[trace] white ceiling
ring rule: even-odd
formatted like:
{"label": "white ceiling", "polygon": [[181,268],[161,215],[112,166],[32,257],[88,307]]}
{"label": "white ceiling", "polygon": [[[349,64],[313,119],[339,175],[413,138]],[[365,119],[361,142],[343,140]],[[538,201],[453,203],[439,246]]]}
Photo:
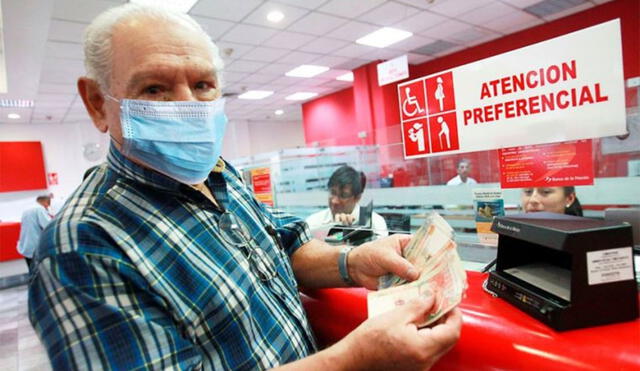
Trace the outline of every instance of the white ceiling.
{"label": "white ceiling", "polygon": [[[275,94],[263,100],[240,100],[232,96],[228,97],[227,112],[230,119],[260,122],[272,120],[301,122],[300,102],[286,101],[284,97],[298,91],[310,91],[323,95],[348,87],[351,83],[334,80],[336,76],[374,60],[388,59],[407,54],[409,63],[416,64],[589,8],[609,0],[557,0],[580,4],[548,17],[540,18],[522,10],[541,1],[539,0],[227,0],[200,0],[189,13],[202,24],[224,53],[225,66],[225,93],[240,93],[246,90],[273,90]],[[94,17],[104,10],[125,1],[111,0],[2,0],[2,10],[8,93],[0,95],[0,99],[34,99],[35,107],[16,109],[0,108],[0,123],[63,124],[90,120],[75,89],[76,78],[84,74],[81,40],[82,31]],[[356,44],[355,40],[383,26],[389,26],[413,32],[413,36],[388,48],[380,49]],[[288,77],[283,74],[301,64],[326,65],[332,69],[311,79]],[[434,55],[422,55],[410,51],[439,40],[454,43],[453,47]],[[272,24],[266,20],[266,14],[275,8],[286,15],[280,23]],[[19,113],[21,118],[13,121],[7,118],[9,112]],[[284,109],[285,115],[273,115],[275,109]]]}

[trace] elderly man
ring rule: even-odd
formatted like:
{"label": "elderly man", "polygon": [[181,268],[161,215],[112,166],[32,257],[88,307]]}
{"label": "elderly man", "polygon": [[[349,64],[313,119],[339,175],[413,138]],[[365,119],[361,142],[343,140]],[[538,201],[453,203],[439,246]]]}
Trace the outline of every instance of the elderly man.
{"label": "elderly man", "polygon": [[70,198],[57,219],[45,230],[37,254],[38,268],[29,290],[30,319],[45,345],[54,369],[263,369],[277,367],[284,369],[331,369],[376,368],[422,369],[430,366],[457,341],[462,320],[458,309],[433,328],[417,329],[416,324],[432,309],[432,300],[415,301],[386,316],[366,321],[342,341],[318,353],[297,290],[298,284],[305,287],[345,286],[347,281],[375,289],[378,276],[390,272],[415,280],[417,273],[399,254],[408,238],[393,237],[349,251],[309,239],[306,224],[298,219],[265,209],[244,186],[237,171],[219,157],[226,120],[220,95],[220,74],[222,66],[217,49],[205,32],[188,16],[157,9],[126,4],[101,14],[88,28],[85,38],[87,77],[79,78],[78,89],[95,126],[113,138],[107,166],[98,168]]}

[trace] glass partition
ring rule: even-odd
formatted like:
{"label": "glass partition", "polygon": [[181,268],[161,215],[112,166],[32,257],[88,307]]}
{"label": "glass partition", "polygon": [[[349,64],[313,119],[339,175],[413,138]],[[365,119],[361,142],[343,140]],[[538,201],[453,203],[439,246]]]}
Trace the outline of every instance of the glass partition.
{"label": "glass partition", "polygon": [[[404,160],[400,125],[391,125],[383,129],[352,137],[337,135],[329,140],[314,143],[311,147],[282,150],[231,161],[243,171],[263,166],[270,169],[274,206],[302,218],[320,210],[326,210],[328,203],[327,182],[334,170],[345,163],[366,174],[367,184],[360,205],[373,201],[374,211],[384,217],[390,232],[414,232],[424,221],[426,215],[433,210],[442,214],[455,230],[461,254],[469,269],[478,269],[495,257],[495,247],[480,244],[477,236],[472,192],[473,188],[500,188],[500,164],[497,150]],[[638,88],[627,89],[627,123],[630,135],[624,137],[594,138],[592,147],[594,164],[595,184],[590,186],[577,186],[576,191],[587,217],[602,218],[607,207],[638,207],[640,203],[640,125],[638,109]],[[460,159],[466,159],[470,165],[469,176],[478,182],[474,185],[446,186],[447,182],[457,175],[456,168]],[[520,205],[521,189],[504,189],[505,214],[523,212]],[[379,144],[381,139],[387,140],[388,144]]]}

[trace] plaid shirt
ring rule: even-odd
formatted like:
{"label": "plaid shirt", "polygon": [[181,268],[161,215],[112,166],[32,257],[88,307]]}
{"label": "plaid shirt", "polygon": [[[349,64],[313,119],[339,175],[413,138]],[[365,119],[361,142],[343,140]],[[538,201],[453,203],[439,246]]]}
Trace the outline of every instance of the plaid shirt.
{"label": "plaid shirt", "polygon": [[[36,256],[38,263],[29,288],[29,311],[30,319],[46,348],[54,369],[234,369],[264,369],[305,357],[315,350],[315,343],[300,300],[289,257],[296,249],[309,240],[306,224],[297,218],[266,210],[264,206],[256,201],[241,181],[237,172],[228,165],[211,173],[207,182],[216,200],[245,223],[251,231],[253,248],[258,246],[268,254],[279,275],[264,283],[253,273],[249,261],[238,247],[226,246],[217,226],[220,210],[200,192],[160,174],[134,164],[112,148],[106,166],[99,167],[73,194],[58,217],[45,229]],[[266,224],[278,231],[283,248],[264,230]]]}

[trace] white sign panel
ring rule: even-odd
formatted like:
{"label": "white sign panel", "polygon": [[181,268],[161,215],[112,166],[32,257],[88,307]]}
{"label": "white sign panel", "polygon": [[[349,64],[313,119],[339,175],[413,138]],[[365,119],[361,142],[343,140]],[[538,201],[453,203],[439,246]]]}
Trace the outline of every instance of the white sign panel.
{"label": "white sign panel", "polygon": [[398,85],[398,90],[405,159],[444,154],[449,154],[617,135],[626,133],[624,89],[620,21],[616,19],[553,39]]}
{"label": "white sign panel", "polygon": [[630,280],[634,278],[633,272],[632,247],[625,247],[619,248],[588,252],[587,257],[588,283],[591,285]]}
{"label": "white sign panel", "polygon": [[403,56],[395,58],[391,60],[381,63],[377,65],[378,80],[379,86],[381,86],[404,79],[409,78],[408,61],[407,56],[403,54]]}

